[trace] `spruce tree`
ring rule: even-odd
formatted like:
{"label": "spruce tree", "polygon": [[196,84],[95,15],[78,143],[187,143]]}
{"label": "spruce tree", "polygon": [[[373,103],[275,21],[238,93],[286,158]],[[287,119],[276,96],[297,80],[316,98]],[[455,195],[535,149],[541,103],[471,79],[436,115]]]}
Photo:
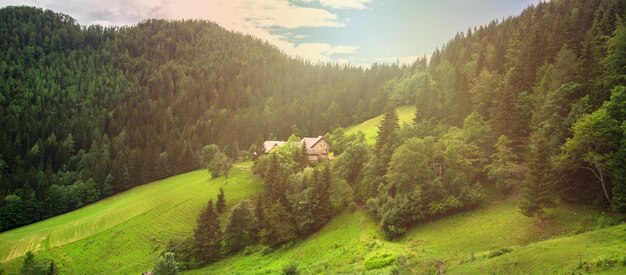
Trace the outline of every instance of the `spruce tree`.
{"label": "spruce tree", "polygon": [[495,145],[497,151],[491,156],[492,160],[491,164],[487,165],[485,168],[489,179],[495,182],[497,188],[503,193],[507,195],[514,193],[517,190],[520,179],[523,174],[521,172],[522,170],[520,166],[517,162],[517,154],[510,146],[511,142],[506,136],[502,135],[498,139]]}
{"label": "spruce tree", "polygon": [[387,105],[382,119],[378,127],[378,133],[375,148],[375,152],[378,157],[382,149],[388,142],[391,136],[395,130],[399,128],[399,118],[397,113],[395,107],[391,106],[392,105]]}
{"label": "spruce tree", "polygon": [[102,189],[101,193],[101,197],[104,198],[108,197],[112,195],[114,190],[113,189],[113,178],[110,173],[105,179]]}
{"label": "spruce tree", "polygon": [[225,195],[224,190],[221,186],[220,189],[220,191],[218,195],[217,196],[216,208],[218,213],[223,213],[225,209]]}
{"label": "spruce tree", "polygon": [[223,240],[223,246],[225,253],[237,252],[238,251],[250,243],[254,238],[252,230],[254,220],[254,216],[252,208],[248,200],[242,200],[233,208],[228,218],[228,221],[225,226]]}
{"label": "spruce tree", "polygon": [[46,275],[56,275],[60,274],[59,270],[57,266],[54,261],[51,261],[48,267]]}
{"label": "spruce tree", "polygon": [[175,260],[174,253],[170,252],[168,252],[159,258],[159,260],[154,268],[153,273],[155,275],[175,275],[179,273],[177,263]]}
{"label": "spruce tree", "polygon": [[[117,155],[113,161],[111,170],[110,175],[114,181],[110,183],[112,186],[113,190],[105,192],[111,194],[103,194],[108,197],[108,196],[112,195],[112,191],[121,192],[130,188],[130,175],[128,165],[128,161],[129,155],[128,150],[125,146]],[[106,183],[106,177],[105,180]]]}
{"label": "spruce tree", "polygon": [[553,183],[550,177],[551,170],[550,161],[549,148],[547,139],[543,130],[539,129],[531,135],[531,140],[529,145],[530,149],[527,161],[527,172],[523,189],[523,200],[519,209],[525,215],[531,217],[537,215],[539,225],[543,225],[543,217],[544,209],[555,206],[555,199]]}
{"label": "spruce tree", "polygon": [[213,262],[219,258],[221,245],[222,234],[221,234],[219,217],[214,208],[214,204],[211,199],[207,204],[206,208],[201,212],[198,218],[198,225],[194,234],[196,258],[200,264],[204,264]]}
{"label": "spruce tree", "polygon": [[263,200],[264,198],[260,193],[257,197],[256,204],[254,209],[254,213],[256,222],[254,230],[255,230],[257,234],[258,235],[254,237],[259,237],[258,234],[262,229],[266,228],[264,211],[264,207]]}
{"label": "spruce tree", "polygon": [[327,161],[321,168],[315,170],[320,172],[316,178],[315,193],[317,196],[317,203],[314,208],[314,216],[315,226],[320,227],[329,220],[330,214],[330,189],[332,178],[330,165]]}
{"label": "spruce tree", "polygon": [[307,166],[308,162],[308,151],[306,145],[307,144],[302,143],[299,154],[295,154],[299,156],[297,160],[296,160],[299,164],[301,169],[303,169]]}
{"label": "spruce tree", "polygon": [[36,275],[45,274],[47,270],[46,269],[45,265],[41,265],[35,258],[35,254],[30,251],[25,255],[22,267],[20,274],[29,275]]}

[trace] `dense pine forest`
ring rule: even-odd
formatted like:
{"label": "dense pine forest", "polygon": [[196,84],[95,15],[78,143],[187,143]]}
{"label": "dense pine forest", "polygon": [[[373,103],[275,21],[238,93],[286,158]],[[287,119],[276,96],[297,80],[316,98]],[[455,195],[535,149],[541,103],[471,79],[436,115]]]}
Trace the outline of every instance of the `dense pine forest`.
{"label": "dense pine forest", "polygon": [[[626,212],[626,22],[626,2],[610,0],[555,0],[526,8],[521,14],[461,32],[427,58],[420,58],[410,66],[374,65],[368,69],[332,64],[315,64],[296,58],[290,58],[271,45],[249,36],[228,32],[212,22],[150,20],[128,27],[79,26],[70,16],[28,7],[8,7],[0,10],[1,77],[0,112],[0,230],[5,230],[63,213],[150,181],[200,168],[207,163],[206,154],[214,143],[228,159],[236,159],[249,150],[252,157],[264,139],[288,139],[289,144],[256,159],[253,170],[265,183],[266,192],[253,202],[245,200],[236,205],[222,231],[219,220],[220,208],[210,201],[200,215],[195,235],[167,249],[177,255],[176,260],[191,265],[209,263],[258,241],[273,248],[317,231],[345,207],[367,209],[388,239],[398,238],[420,223],[481,206],[487,188],[499,190],[504,196],[521,196],[520,212],[543,223],[544,210],[563,202],[594,206],[610,212]],[[335,161],[308,168],[298,141],[303,136],[325,134],[332,147]],[[382,113],[375,145],[369,145],[362,133],[347,135],[342,128]],[[404,105],[416,105],[413,123],[400,125],[395,108]]]}
{"label": "dense pine forest", "polygon": [[289,58],[274,47],[255,38],[227,31],[211,22],[190,20],[186,21],[149,20],[130,27],[80,26],[71,16],[29,7],[7,7],[0,10],[0,73],[2,77],[0,100],[0,195],[0,231],[66,212],[140,184],[202,167],[200,152],[204,145],[217,143],[230,158],[237,158],[239,152],[268,138],[286,138],[293,132],[314,135],[322,134],[336,127],[349,125],[380,113],[388,98],[380,87],[407,68],[394,65],[374,65],[368,70],[330,64],[315,65],[300,59]]}
{"label": "dense pine forest", "polygon": [[[547,209],[567,204],[613,215],[606,224],[622,219],[618,213],[626,213],[626,6],[625,0],[554,0],[529,6],[518,16],[505,18],[461,32],[427,57],[420,58],[411,65],[375,64],[367,68],[338,64],[322,64],[288,56],[273,45],[252,36],[231,32],[212,22],[197,20],[149,20],[123,27],[81,26],[71,16],[31,7],[7,7],[0,9],[0,229],[5,231],[83,207],[145,183],[207,167],[211,180],[198,181],[207,171],[187,173],[190,180],[175,193],[191,201],[181,189],[220,191],[215,200],[205,201],[197,220],[148,240],[151,252],[136,250],[135,259],[158,253],[157,274],[169,274],[205,266],[237,253],[266,255],[319,232],[339,214],[363,212],[363,225],[370,221],[384,241],[396,242],[417,225],[470,210],[486,208],[486,200],[514,201],[514,211],[534,219],[538,232],[551,221]],[[408,253],[403,262],[386,254],[351,259],[352,263],[365,261],[365,270],[387,266],[393,261],[410,271],[421,270],[416,255]],[[330,161],[310,162],[302,137],[323,135],[331,146]],[[374,142],[369,142],[365,133],[343,129],[382,114]],[[2,251],[8,267],[25,254],[23,269],[44,268],[32,253],[7,251]],[[73,271],[83,262],[70,263],[36,246],[57,273],[56,263]],[[121,248],[118,232],[97,227],[89,234],[112,234],[111,249]],[[416,106],[411,123],[402,123],[396,110]],[[284,145],[263,153],[263,140],[287,140]],[[82,247],[89,256],[104,254],[97,246]],[[285,265],[283,273],[297,272],[297,265]],[[379,249],[377,239],[366,245],[368,251]],[[167,180],[159,182],[161,190],[173,190]],[[13,238],[9,248],[24,244]],[[336,241],[330,249],[345,251]],[[193,232],[183,230],[190,223],[195,225]],[[494,254],[511,252],[506,246]],[[241,194],[228,193],[223,190],[239,190]],[[119,259],[111,257],[103,266]]]}
{"label": "dense pine forest", "polygon": [[[544,210],[562,201],[599,206],[608,210],[626,212],[626,40],[626,27],[622,19],[626,14],[626,1],[580,1],[572,0],[543,3],[528,8],[519,15],[460,33],[433,54],[429,60],[418,60],[408,73],[385,84],[389,91],[390,102],[380,125],[376,144],[368,159],[367,148],[357,137],[343,142],[351,143],[339,157],[336,166],[353,186],[356,196],[379,221],[384,234],[391,238],[400,236],[409,228],[417,223],[477,206],[484,194],[483,186],[492,185],[507,195],[519,194],[524,198],[519,210],[525,215],[536,216],[541,225]],[[414,124],[400,127],[394,106],[416,102]],[[339,131],[337,140],[345,140]]]}

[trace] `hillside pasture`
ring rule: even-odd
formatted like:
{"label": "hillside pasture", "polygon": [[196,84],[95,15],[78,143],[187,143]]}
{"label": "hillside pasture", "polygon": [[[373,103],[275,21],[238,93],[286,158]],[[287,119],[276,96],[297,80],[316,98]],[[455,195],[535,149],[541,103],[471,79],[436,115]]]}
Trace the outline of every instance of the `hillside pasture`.
{"label": "hillside pasture", "polygon": [[[617,223],[624,217],[600,214],[597,210],[565,204],[548,211],[546,224],[542,227],[536,226],[536,219],[523,216],[518,211],[519,199],[513,198],[502,201],[489,201],[481,208],[415,226],[402,239],[391,241],[384,240],[374,221],[363,210],[347,211],[338,216],[319,232],[305,239],[270,252],[268,248],[257,246],[201,269],[189,271],[188,274],[274,274],[280,272],[285,265],[297,264],[299,270],[305,274],[365,273],[370,274],[387,274],[394,269],[402,274],[419,273],[436,273],[441,270],[454,274],[497,273],[554,273],[585,272],[585,267],[579,268],[579,256],[590,265],[597,265],[598,259],[618,259],[614,267],[601,270],[589,269],[595,272],[626,272],[626,265],[621,264],[619,251],[626,251],[626,225],[612,226],[594,231],[591,229]],[[541,256],[544,250],[547,258]]]}
{"label": "hillside pasture", "polygon": [[[364,133],[366,137],[367,142],[371,145],[375,144],[378,128],[378,124],[382,118],[382,114],[378,116],[370,119],[358,124],[352,125],[346,128],[346,134],[348,135],[360,131]],[[399,119],[400,125],[404,124],[408,124],[412,123],[415,113],[415,106],[409,105],[405,106],[401,106],[396,109]]]}
{"label": "hillside pasture", "polygon": [[190,236],[196,224],[196,218],[200,210],[211,198],[215,200],[220,187],[224,187],[228,209],[242,199],[250,198],[263,190],[263,183],[252,175],[250,162],[234,164],[227,180],[224,176],[212,180],[207,170],[198,170],[146,184],[68,213],[36,223],[5,232],[0,233],[0,267],[10,274],[17,271],[21,265],[22,257],[27,251],[34,251],[39,259],[55,259],[63,273],[78,274],[97,274],[138,273],[152,268],[163,248],[173,236]]}

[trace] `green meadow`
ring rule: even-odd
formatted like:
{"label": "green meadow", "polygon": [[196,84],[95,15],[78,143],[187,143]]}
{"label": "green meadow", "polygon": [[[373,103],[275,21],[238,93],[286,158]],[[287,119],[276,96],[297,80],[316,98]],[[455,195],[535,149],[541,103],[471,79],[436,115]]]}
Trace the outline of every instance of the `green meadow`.
{"label": "green meadow", "polygon": [[[443,272],[453,274],[605,273],[624,274],[626,270],[626,228],[623,215],[607,215],[596,209],[576,205],[562,204],[546,213],[546,220],[543,226],[537,226],[536,219],[523,216],[518,210],[519,198],[504,198],[494,190],[490,189],[488,199],[476,209],[414,226],[401,240],[385,241],[374,220],[361,208],[343,211],[322,229],[307,238],[273,250],[261,245],[255,245],[203,268],[184,272],[188,274],[278,274],[286,265],[295,264],[303,274],[326,274],[349,273],[384,274],[395,272],[402,274]],[[146,184],[72,212],[0,234],[0,267],[10,274],[17,273],[27,250],[36,251],[38,259],[54,259],[64,274],[135,274],[152,269],[165,245],[174,236],[191,236],[200,209],[211,198],[215,199],[220,187],[225,189],[227,208],[231,207],[240,200],[252,197],[263,190],[263,183],[252,175],[250,162],[235,164],[228,178],[211,179],[207,170],[198,170]],[[348,128],[347,132],[363,131],[371,144],[375,142],[377,126],[380,116]],[[401,123],[409,123],[415,107],[406,106],[398,109]]]}
{"label": "green meadow", "polygon": [[[502,201],[487,202],[482,208],[416,226],[401,239],[393,241],[385,241],[374,223],[366,213],[359,209],[342,213],[320,231],[306,239],[268,253],[263,247],[257,246],[204,268],[187,272],[191,274],[279,274],[285,265],[296,264],[303,274],[369,273],[376,274],[387,274],[397,270],[400,274],[415,273],[435,273],[442,270],[451,274],[519,273],[526,274],[539,273],[604,272],[621,273],[626,272],[626,260],[623,255],[626,250],[626,224],[585,232],[591,229],[602,226],[602,221],[615,223],[621,217],[609,217],[600,214],[595,210],[569,205],[562,205],[549,211],[546,224],[541,228],[536,225],[536,220],[519,214],[517,198]],[[603,259],[613,259],[617,262],[611,267],[600,267]],[[496,255],[501,251],[506,251],[500,255]]]}
{"label": "green meadow", "polygon": [[[346,134],[348,135],[360,131],[364,133],[366,137],[368,144],[375,144],[378,128],[378,124],[382,118],[382,114],[378,116],[370,119],[358,124],[346,128]],[[396,109],[399,119],[400,125],[405,124],[411,124],[415,115],[415,106],[411,105],[407,106],[403,106]]]}
{"label": "green meadow", "polygon": [[136,274],[142,271],[151,270],[163,248],[172,237],[191,235],[199,212],[209,199],[215,199],[221,186],[225,191],[227,207],[231,207],[239,201],[261,192],[263,186],[260,181],[252,176],[250,162],[234,164],[228,179],[221,177],[212,180],[207,170],[200,170],[183,174],[140,186],[66,214],[54,217],[37,223],[0,233],[0,268],[12,274],[18,271],[21,266],[23,255],[28,251],[35,251],[38,259],[53,259],[58,263],[62,272],[70,274],[120,274],[127,273]]}
{"label": "green meadow", "polygon": [[[491,199],[477,209],[416,226],[401,239],[392,241],[384,240],[375,223],[362,209],[345,210],[318,232],[303,240],[289,244],[273,251],[259,245],[250,247],[239,253],[204,268],[186,272],[192,274],[278,274],[286,264],[297,264],[300,271],[306,274],[331,273],[357,273],[387,274],[392,271],[422,273],[444,270],[448,273],[536,273],[605,272],[618,274],[626,271],[624,252],[626,248],[626,225],[609,226],[617,223],[623,216],[607,216],[596,210],[573,205],[563,204],[547,213],[545,226],[537,227],[535,219],[522,216],[517,209],[519,202],[516,198],[503,199],[492,193]],[[186,236],[192,233],[198,212],[207,200],[216,196],[220,187],[224,187],[228,206],[262,191],[262,183],[252,175],[249,162],[236,164],[228,178],[209,179],[208,171],[200,170],[153,182],[66,214],[0,234],[1,267],[11,275],[19,270],[25,251],[36,250],[38,258],[54,259],[65,274],[135,274],[151,269],[168,240],[175,236]]]}

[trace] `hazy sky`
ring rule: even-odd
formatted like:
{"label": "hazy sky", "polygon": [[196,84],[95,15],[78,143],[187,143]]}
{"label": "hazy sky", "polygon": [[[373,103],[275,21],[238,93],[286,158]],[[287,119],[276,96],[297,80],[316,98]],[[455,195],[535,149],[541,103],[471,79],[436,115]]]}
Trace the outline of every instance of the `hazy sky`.
{"label": "hazy sky", "polygon": [[30,5],[49,9],[70,15],[83,25],[95,24],[108,25],[131,25],[148,18],[180,19],[185,18],[213,20],[227,29],[251,34],[274,44],[288,54],[300,56],[315,61],[335,61],[366,65],[376,62],[410,62],[418,56],[429,55],[436,47],[440,47],[458,32],[466,31],[468,27],[485,24],[492,20],[518,14],[527,6],[541,0],[330,0],[115,0],[0,0],[0,6],[15,5]]}

